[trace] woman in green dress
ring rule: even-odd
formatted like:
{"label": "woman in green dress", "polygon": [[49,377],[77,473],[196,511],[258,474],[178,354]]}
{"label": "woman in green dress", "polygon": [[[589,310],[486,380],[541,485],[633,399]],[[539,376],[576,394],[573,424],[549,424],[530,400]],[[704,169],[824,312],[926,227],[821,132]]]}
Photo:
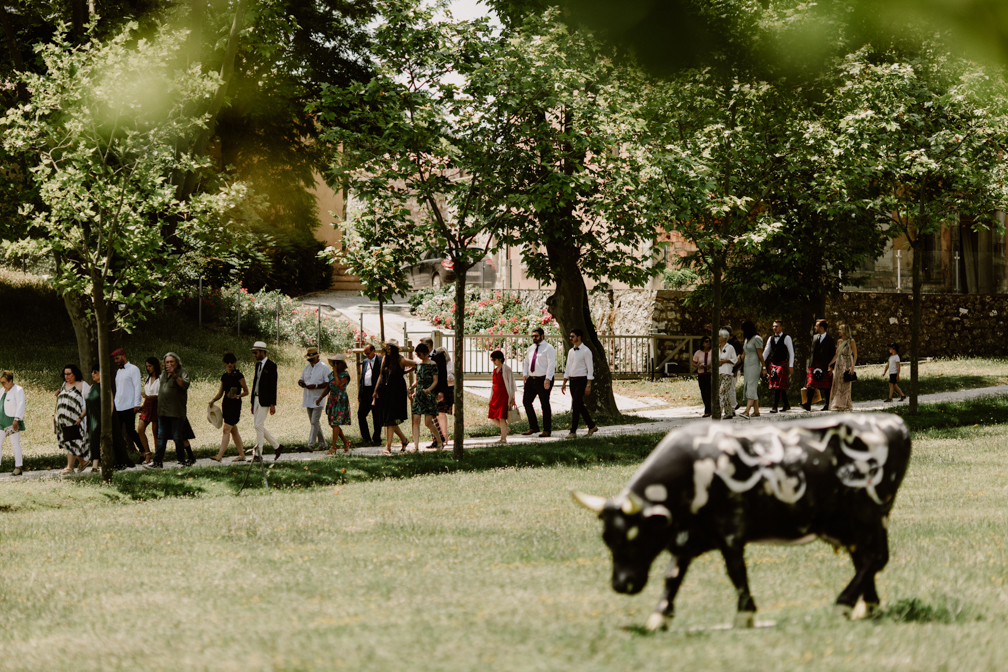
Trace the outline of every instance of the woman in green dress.
{"label": "woman in green dress", "polygon": [[433,450],[443,449],[444,439],[436,421],[438,412],[436,390],[438,383],[438,365],[430,359],[430,350],[427,344],[421,343],[416,346],[415,351],[420,362],[417,368],[417,379],[410,389],[410,395],[412,399],[412,422],[413,452],[420,450],[420,421],[422,417],[435,443]]}
{"label": "woman in green dress", "polygon": [[327,454],[337,454],[337,439],[343,442],[344,453],[350,449],[351,443],[344,433],[341,426],[351,424],[351,417],[349,401],[347,390],[350,380],[345,354],[338,354],[328,359],[332,371],[329,376],[328,383],[323,392],[315,402],[320,403],[325,396],[329,396],[326,408],[327,419],[333,433],[331,447]]}

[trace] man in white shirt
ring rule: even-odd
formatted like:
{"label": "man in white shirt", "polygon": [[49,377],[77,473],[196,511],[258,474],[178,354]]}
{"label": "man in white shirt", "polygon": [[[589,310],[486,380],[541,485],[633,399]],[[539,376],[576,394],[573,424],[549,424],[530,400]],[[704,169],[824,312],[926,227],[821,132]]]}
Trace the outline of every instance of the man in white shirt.
{"label": "man in white shirt", "polygon": [[540,437],[550,437],[552,423],[550,401],[550,393],[555,377],[556,355],[555,348],[544,340],[544,329],[536,328],[532,334],[532,344],[528,349],[523,364],[524,387],[523,404],[528,418],[529,429],[522,434],[529,435],[539,433],[539,426],[533,403],[536,398],[540,400],[543,416],[543,431]]}
{"label": "man in white shirt", "polygon": [[142,377],[139,368],[129,362],[125,352],[121,347],[111,353],[113,360],[116,365],[114,405],[121,426],[125,428],[128,441],[127,448],[134,447],[141,453],[145,451],[136,427],[135,415],[141,408]]}
{"label": "man in white shirt", "polygon": [[789,378],[793,373],[794,359],[794,350],[791,337],[783,333],[783,322],[776,319],[773,323],[773,335],[767,340],[764,355],[769,381],[769,387],[774,393],[774,403],[770,413],[778,413],[778,403],[783,402],[782,411],[786,412],[790,410],[790,406],[787,395],[787,390]]}
{"label": "man in white shirt", "polygon": [[310,426],[308,445],[309,450],[322,449],[326,449],[328,446],[322,431],[320,420],[324,407],[324,402],[318,404],[317,400],[321,393],[320,390],[327,386],[331,370],[327,365],[321,362],[318,347],[308,347],[306,353],[307,363],[298,381],[298,385],[303,389],[303,408],[307,410]]}
{"label": "man in white shirt", "polygon": [[[382,444],[381,430],[382,422],[380,407],[380,399],[375,401],[373,397],[375,386],[381,374],[382,358],[371,344],[365,344],[363,348],[364,359],[361,369],[361,378],[359,382],[358,409],[358,418],[362,440],[366,444],[378,446]],[[372,415],[374,429],[372,433],[368,428],[368,414]]]}
{"label": "man in white shirt", "polygon": [[565,438],[575,438],[580,417],[583,417],[588,428],[588,437],[597,432],[597,427],[583,403],[584,396],[591,394],[591,382],[593,378],[593,358],[592,353],[583,343],[583,329],[572,329],[568,337],[573,347],[568,351],[561,393],[564,394],[570,381],[572,404],[572,414],[571,429]]}

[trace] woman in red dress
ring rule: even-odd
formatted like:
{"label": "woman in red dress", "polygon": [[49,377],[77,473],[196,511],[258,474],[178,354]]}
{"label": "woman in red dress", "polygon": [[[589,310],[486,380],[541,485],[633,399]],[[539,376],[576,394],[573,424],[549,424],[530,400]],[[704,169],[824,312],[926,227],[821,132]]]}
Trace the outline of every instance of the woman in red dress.
{"label": "woman in red dress", "polygon": [[502,444],[507,443],[508,427],[508,418],[509,408],[516,407],[515,380],[512,370],[504,362],[504,354],[497,349],[489,355],[494,365],[492,393],[489,406],[488,418],[495,420],[499,425],[501,432],[501,437],[498,443]]}

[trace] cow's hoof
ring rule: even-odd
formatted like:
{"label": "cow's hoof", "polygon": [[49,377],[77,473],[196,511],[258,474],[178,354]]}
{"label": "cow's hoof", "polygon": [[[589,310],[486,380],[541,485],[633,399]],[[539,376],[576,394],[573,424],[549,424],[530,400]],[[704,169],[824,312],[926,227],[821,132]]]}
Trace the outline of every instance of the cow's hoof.
{"label": "cow's hoof", "polygon": [[872,618],[879,605],[876,603],[866,603],[862,598],[855,606],[849,615],[849,620],[860,620]]}
{"label": "cow's hoof", "polygon": [[648,631],[667,630],[670,622],[672,620],[672,616],[667,616],[659,612],[653,612],[647,620],[645,626]]}
{"label": "cow's hoof", "polygon": [[737,612],[734,623],[734,628],[740,629],[743,628],[754,628],[754,612]]}
{"label": "cow's hoof", "polygon": [[852,607],[848,605],[836,604],[833,610],[835,615],[849,619],[850,619],[853,611]]}

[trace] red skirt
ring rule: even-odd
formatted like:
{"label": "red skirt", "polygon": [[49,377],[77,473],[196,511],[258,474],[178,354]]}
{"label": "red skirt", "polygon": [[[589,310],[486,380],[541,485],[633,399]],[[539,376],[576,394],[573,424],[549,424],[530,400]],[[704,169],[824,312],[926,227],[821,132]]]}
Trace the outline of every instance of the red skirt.
{"label": "red skirt", "polygon": [[[833,374],[826,365],[822,365],[818,363],[814,363],[808,370],[806,387],[812,389],[831,389],[833,381]],[[821,371],[817,379],[814,374],[817,370]]]}
{"label": "red skirt", "polygon": [[768,363],[769,375],[768,387],[772,390],[787,390],[789,377],[788,368],[785,364],[778,364]]}
{"label": "red skirt", "polygon": [[507,419],[510,398],[508,392],[504,383],[502,374],[495,370],[493,376],[493,383],[492,394],[489,405],[488,418],[493,419]]}
{"label": "red skirt", "polygon": [[157,420],[157,397],[148,397],[143,403],[140,413],[140,419],[146,424],[150,424]]}

